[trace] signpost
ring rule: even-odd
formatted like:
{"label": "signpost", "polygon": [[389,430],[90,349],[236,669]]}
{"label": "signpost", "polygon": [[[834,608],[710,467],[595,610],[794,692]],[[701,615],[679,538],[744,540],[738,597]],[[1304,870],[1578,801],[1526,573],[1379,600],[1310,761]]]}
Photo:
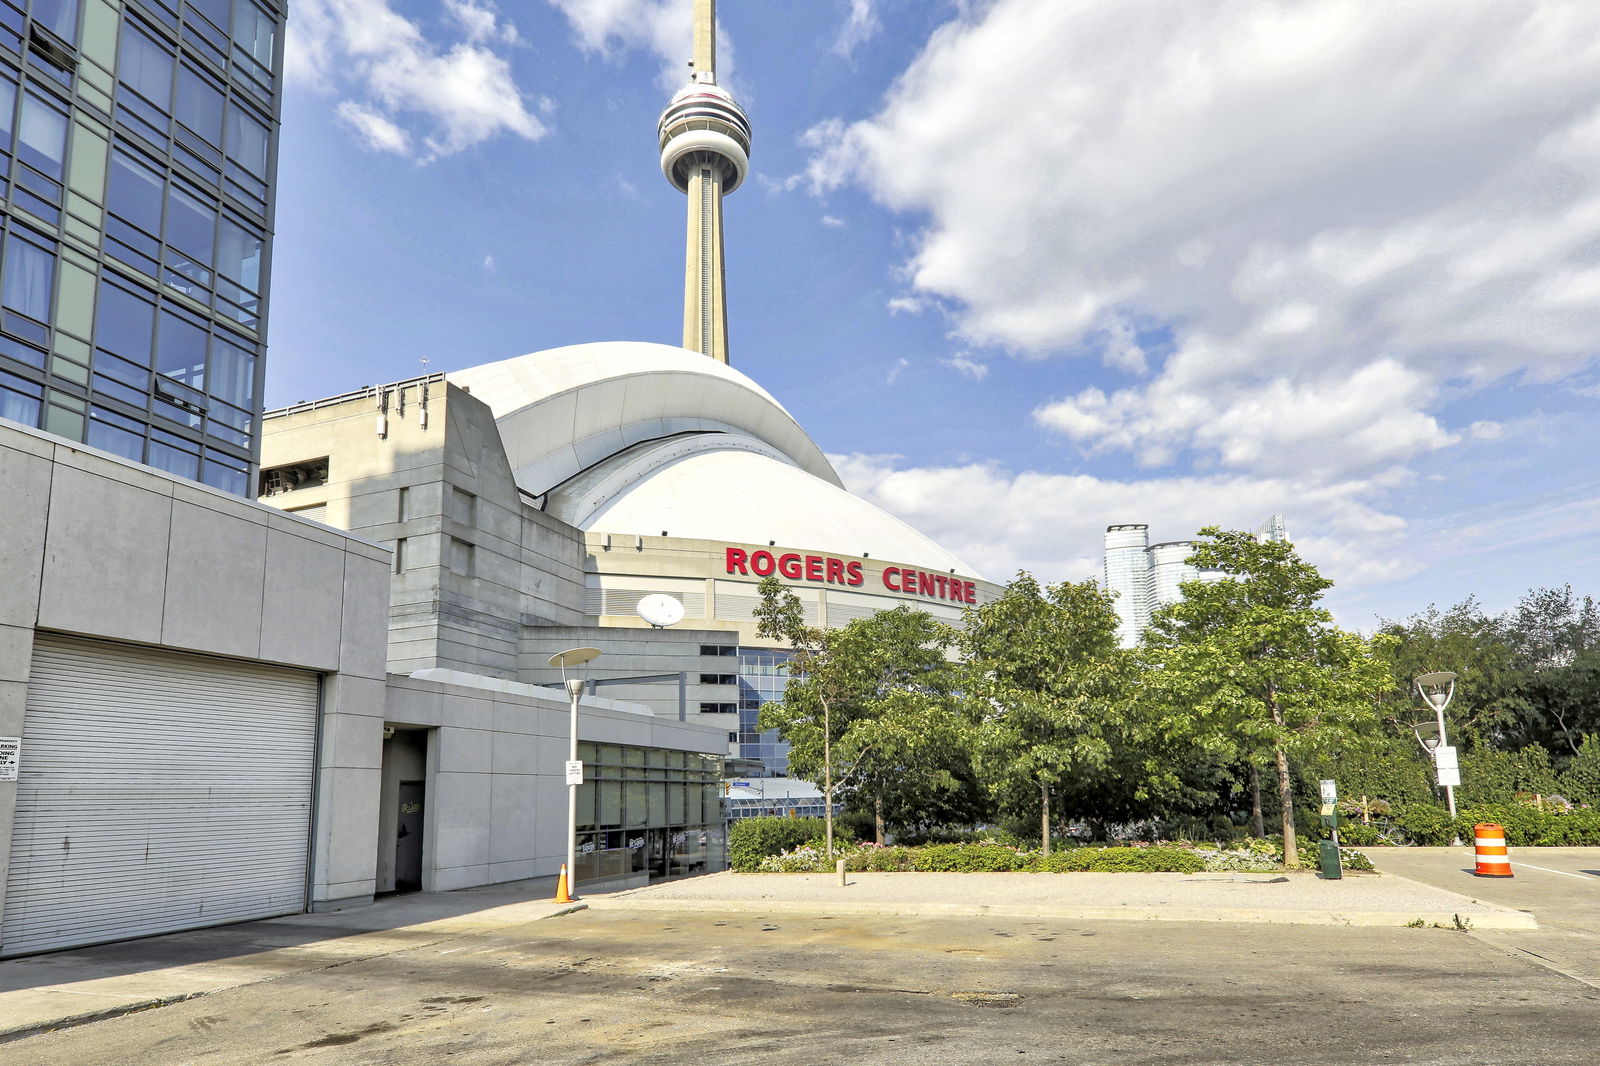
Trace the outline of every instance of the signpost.
{"label": "signpost", "polygon": [[1322,824],[1330,829],[1332,839],[1319,842],[1319,864],[1324,880],[1342,879],[1342,865],[1340,857],[1338,829],[1337,794],[1336,781],[1324,778],[1320,783],[1320,813]]}

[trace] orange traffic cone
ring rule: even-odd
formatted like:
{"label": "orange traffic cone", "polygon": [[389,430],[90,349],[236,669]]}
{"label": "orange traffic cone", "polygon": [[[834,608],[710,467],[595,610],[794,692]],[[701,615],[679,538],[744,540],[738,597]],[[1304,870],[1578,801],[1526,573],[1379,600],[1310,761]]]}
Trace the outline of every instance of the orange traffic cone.
{"label": "orange traffic cone", "polygon": [[567,866],[562,863],[555,892],[554,902],[560,904],[571,903],[574,899],[569,895]]}
{"label": "orange traffic cone", "polygon": [[1491,823],[1483,823],[1474,826],[1476,867],[1474,873],[1481,877],[1513,877],[1503,826]]}

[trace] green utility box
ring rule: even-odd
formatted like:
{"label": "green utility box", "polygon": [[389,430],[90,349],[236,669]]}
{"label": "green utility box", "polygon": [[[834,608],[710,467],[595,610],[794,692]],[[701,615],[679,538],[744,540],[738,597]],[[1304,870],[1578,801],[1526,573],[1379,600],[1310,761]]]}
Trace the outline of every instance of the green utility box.
{"label": "green utility box", "polygon": [[1330,840],[1319,841],[1318,855],[1321,873],[1325,879],[1342,879],[1342,870],[1338,845]]}

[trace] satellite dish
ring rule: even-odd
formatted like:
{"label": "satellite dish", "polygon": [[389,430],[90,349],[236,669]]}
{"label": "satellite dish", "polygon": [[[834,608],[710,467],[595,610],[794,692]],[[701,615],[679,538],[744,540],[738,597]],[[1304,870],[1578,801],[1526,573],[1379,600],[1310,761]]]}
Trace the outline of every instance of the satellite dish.
{"label": "satellite dish", "polygon": [[654,628],[663,628],[673,625],[682,620],[685,614],[685,609],[682,603],[674,597],[664,594],[653,594],[644,597],[638,602],[636,610],[639,616]]}

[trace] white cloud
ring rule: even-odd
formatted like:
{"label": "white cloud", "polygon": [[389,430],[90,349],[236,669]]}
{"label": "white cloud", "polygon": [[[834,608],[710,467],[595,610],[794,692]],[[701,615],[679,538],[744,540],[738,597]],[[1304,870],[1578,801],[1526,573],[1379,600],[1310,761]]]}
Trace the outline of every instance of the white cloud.
{"label": "white cloud", "polygon": [[346,99],[337,105],[336,112],[340,118],[355,129],[369,149],[407,156],[411,154],[410,136],[402,129],[379,112]]}
{"label": "white cloud", "polygon": [[832,228],[843,228],[846,224],[844,220],[836,216],[825,214],[819,219],[825,227]]}
{"label": "white cloud", "polygon": [[974,381],[982,381],[987,375],[989,371],[988,365],[972,358],[970,353],[960,353],[948,359],[940,360],[946,365]]}
{"label": "white cloud", "polygon": [[[691,0],[547,0],[566,16],[584,50],[608,57],[640,49],[654,55],[662,62],[660,80],[663,87],[674,92],[688,82],[689,70],[687,64],[692,57],[693,11]],[[719,25],[717,37],[717,80],[724,85],[729,85],[734,71],[732,46]]]}
{"label": "white cloud", "polygon": [[[1315,5],[1238,0],[1196,5],[1079,0],[996,0],[959,6],[868,119],[822,121],[804,136],[812,155],[802,179],[819,195],[850,182],[922,225],[905,269],[912,291],[896,301],[934,301],[950,311],[959,339],[1036,359],[1071,352],[1097,357],[1127,385],[1082,389],[1039,406],[1037,422],[1095,453],[1126,452],[1145,464],[1272,485],[1292,476],[1311,486],[1369,486],[1398,477],[1418,458],[1459,442],[1436,418],[1445,401],[1515,382],[1562,382],[1594,365],[1600,336],[1600,6],[1583,0],[1467,5],[1441,0],[1375,6],[1365,0],[1329,0]],[[1139,342],[1151,328],[1170,331],[1160,345]],[[1001,181],[973,180],[973,160]]]}
{"label": "white cloud", "polygon": [[496,260],[492,254],[486,254],[483,260],[482,265],[484,271],[490,273],[494,272],[497,266]]}
{"label": "white cloud", "polygon": [[1050,581],[1099,577],[1103,561],[1100,552],[1106,525],[1118,522],[1148,522],[1154,539],[1182,539],[1211,524],[1252,530],[1272,513],[1285,513],[1302,554],[1342,583],[1358,588],[1414,574],[1432,560],[1409,555],[1405,521],[1363,502],[1374,486],[1360,479],[1321,485],[1293,477],[1265,479],[1230,475],[1167,478],[1150,481],[1119,481],[1078,474],[1014,473],[992,464],[916,468],[903,466],[898,455],[829,455],[847,488],[923,531],[991,580],[1005,581],[1022,568]]}
{"label": "white cloud", "polygon": [[519,35],[488,0],[444,0],[445,12],[468,37],[450,44],[429,39],[419,24],[393,11],[388,0],[298,0],[292,21],[286,63],[290,76],[346,97],[336,107],[338,115],[358,131],[370,149],[417,157],[422,163],[455,154],[505,132],[533,142],[546,134],[546,126],[528,109],[528,101],[514,80],[508,60],[498,50],[515,46]]}
{"label": "white cloud", "polygon": [[857,48],[880,32],[882,27],[875,10],[875,0],[849,0],[849,12],[835,39],[831,51],[846,59],[850,59]]}
{"label": "white cloud", "polygon": [[899,357],[885,376],[885,384],[894,384],[911,364],[910,360],[904,357]]}
{"label": "white cloud", "polygon": [[917,314],[926,308],[926,301],[910,296],[898,296],[890,299],[886,305],[892,316],[903,313],[910,314]]}
{"label": "white cloud", "polygon": [[1501,422],[1485,420],[1472,422],[1468,429],[1469,434],[1473,439],[1487,441],[1501,440],[1506,434],[1508,428]]}

